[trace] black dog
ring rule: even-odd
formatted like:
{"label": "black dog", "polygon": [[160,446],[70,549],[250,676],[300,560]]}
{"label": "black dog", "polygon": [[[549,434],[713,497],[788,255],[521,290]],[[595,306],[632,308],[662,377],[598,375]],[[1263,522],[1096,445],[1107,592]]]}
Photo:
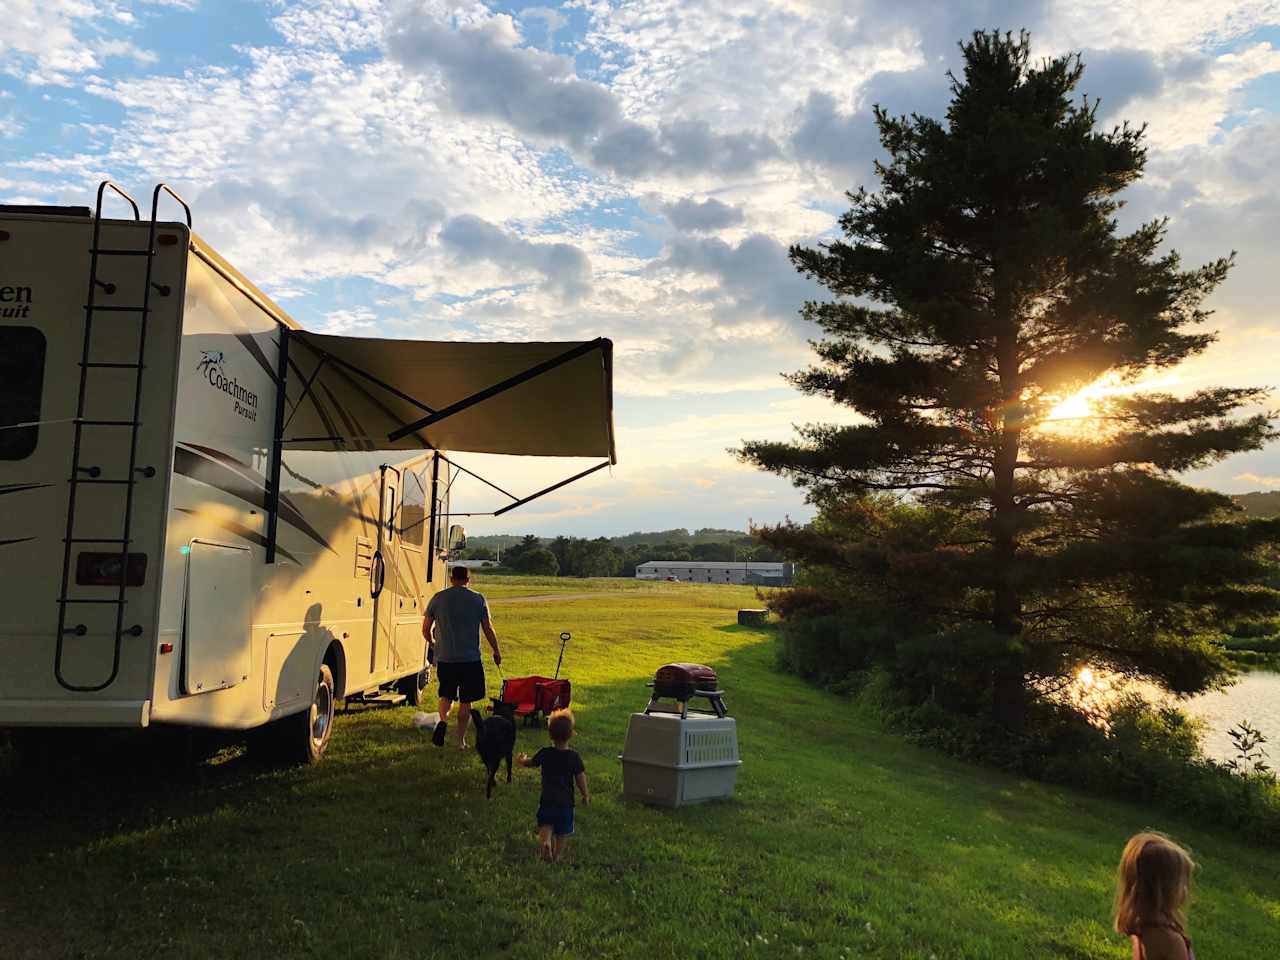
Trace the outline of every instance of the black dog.
{"label": "black dog", "polygon": [[512,756],[516,740],[515,705],[493,699],[493,716],[486,720],[482,719],[480,710],[473,710],[472,718],[476,728],[476,749],[488,772],[486,798],[490,798],[500,763],[505,758],[508,784],[512,781]]}

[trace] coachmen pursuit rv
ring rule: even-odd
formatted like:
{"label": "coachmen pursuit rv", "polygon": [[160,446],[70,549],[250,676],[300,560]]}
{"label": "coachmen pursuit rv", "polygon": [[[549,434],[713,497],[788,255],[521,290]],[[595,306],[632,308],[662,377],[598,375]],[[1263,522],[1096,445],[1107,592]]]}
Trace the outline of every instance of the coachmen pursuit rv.
{"label": "coachmen pursuit rv", "polygon": [[[426,599],[445,584],[446,551],[463,541],[462,528],[449,525],[450,486],[464,469],[449,458],[453,451],[598,459],[593,466],[547,489],[511,501],[499,514],[615,462],[611,405],[611,343],[604,339],[580,343],[482,343],[363,339],[306,332],[190,230],[190,210],[163,184],[153,194],[149,221],[119,187],[103,183],[94,209],[0,207],[0,583],[6,613],[0,625],[0,728],[143,727],[154,724],[262,731],[301,760],[318,761],[327,746],[336,699],[420,700],[429,676],[420,624]],[[186,222],[156,222],[162,194],[182,205]],[[103,219],[103,197],[132,206],[132,219]]]}

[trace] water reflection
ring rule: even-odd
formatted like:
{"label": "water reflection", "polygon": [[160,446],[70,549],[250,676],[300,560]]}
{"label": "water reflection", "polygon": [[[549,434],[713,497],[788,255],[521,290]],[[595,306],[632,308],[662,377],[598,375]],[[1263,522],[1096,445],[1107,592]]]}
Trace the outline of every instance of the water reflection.
{"label": "water reflection", "polygon": [[1070,702],[1090,717],[1100,719],[1108,705],[1120,694],[1127,691],[1139,692],[1150,701],[1169,703],[1205,723],[1202,744],[1205,754],[1212,759],[1228,760],[1236,755],[1227,730],[1247,719],[1269,739],[1265,747],[1274,767],[1280,759],[1280,672],[1268,670],[1253,670],[1241,674],[1237,682],[1226,690],[1209,692],[1183,700],[1169,696],[1150,683],[1135,681],[1099,668],[1086,666],[1080,670],[1074,682],[1062,693]]}

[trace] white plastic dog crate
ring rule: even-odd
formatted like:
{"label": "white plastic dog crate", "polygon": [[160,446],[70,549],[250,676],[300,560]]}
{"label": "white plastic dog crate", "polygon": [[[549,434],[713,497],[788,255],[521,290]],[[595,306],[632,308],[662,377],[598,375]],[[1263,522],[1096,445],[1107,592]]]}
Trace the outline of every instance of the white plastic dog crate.
{"label": "white plastic dog crate", "polygon": [[629,720],[622,756],[624,795],[652,804],[673,807],[732,796],[740,763],[735,720],[731,717],[692,714],[686,717],[664,713],[633,713]]}

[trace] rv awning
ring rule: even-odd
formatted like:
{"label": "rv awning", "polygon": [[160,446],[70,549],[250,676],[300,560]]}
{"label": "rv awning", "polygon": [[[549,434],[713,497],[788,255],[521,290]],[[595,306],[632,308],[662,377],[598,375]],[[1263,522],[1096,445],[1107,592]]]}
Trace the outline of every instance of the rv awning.
{"label": "rv awning", "polygon": [[433,449],[462,452],[559,457],[601,457],[616,463],[612,418],[612,343],[605,338],[584,342],[472,342],[396,340],[327,335],[296,329],[288,331],[287,411],[280,439],[286,449],[335,449],[335,445],[368,449]]}

